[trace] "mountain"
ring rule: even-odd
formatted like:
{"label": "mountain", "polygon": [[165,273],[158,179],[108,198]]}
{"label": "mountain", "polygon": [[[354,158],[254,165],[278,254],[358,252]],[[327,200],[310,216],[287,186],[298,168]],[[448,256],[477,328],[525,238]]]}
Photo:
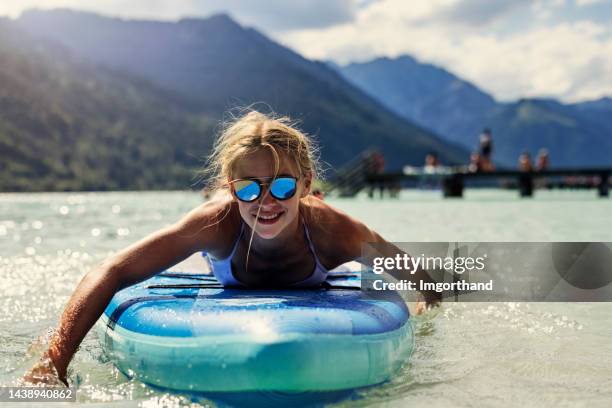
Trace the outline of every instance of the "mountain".
{"label": "mountain", "polygon": [[395,59],[381,58],[365,63],[351,64],[338,68],[345,77],[398,114],[423,126],[434,130],[447,139],[473,149],[477,148],[479,132],[485,127],[493,129],[494,149],[494,160],[499,166],[514,167],[521,152],[528,151],[535,157],[539,149],[548,148],[552,166],[589,166],[612,165],[612,99],[608,98],[578,104],[566,105],[554,100],[534,99],[524,99],[511,103],[498,103],[490,96],[476,87],[441,68],[428,64],[422,64],[407,55]]}
{"label": "mountain", "polygon": [[31,37],[10,20],[0,19],[0,191],[81,190],[188,188],[194,181],[194,172],[201,164],[199,157],[210,149],[215,122],[211,119],[189,111],[189,103],[178,96],[131,75],[92,65],[74,56],[64,48],[44,40]]}
{"label": "mountain", "polygon": [[402,56],[394,59],[379,58],[363,63],[354,63],[340,67],[340,72],[348,79],[396,113],[420,125],[433,130],[447,139],[473,149],[477,142],[477,136],[485,124],[488,112],[497,105],[492,97],[471,84],[459,78],[442,68],[429,64],[420,63],[410,56]]}
{"label": "mountain", "polygon": [[605,128],[610,136],[612,137],[612,114],[612,98],[605,97],[600,99],[578,103],[571,105],[571,107],[577,110],[583,116]]}
{"label": "mountain", "polygon": [[595,100],[578,103],[571,105],[581,111],[600,112],[608,112],[612,111],[612,98],[606,97]]}
{"label": "mountain", "polygon": [[565,105],[553,100],[531,99],[523,99],[514,103],[500,104],[490,112],[486,121],[494,130],[494,158],[501,164],[515,167],[519,155],[524,151],[529,151],[534,159],[540,148],[545,148],[549,151],[551,166],[576,167],[612,166],[612,139],[610,129],[585,115],[570,105]]}
{"label": "mountain", "polygon": [[19,25],[34,35],[54,39],[77,54],[97,63],[143,77],[165,88],[188,97],[192,108],[220,118],[228,108],[259,103],[258,107],[264,109],[269,107],[280,114],[287,114],[301,121],[301,127],[318,138],[324,161],[337,165],[347,162],[368,147],[374,145],[382,148],[390,168],[398,168],[407,163],[421,164],[427,151],[436,150],[444,162],[464,162],[467,158],[467,151],[387,110],[378,102],[348,82],[334,70],[322,63],[310,61],[270,40],[255,30],[242,27],[225,15],[218,15],[205,19],[185,19],[175,22],[137,21],[105,17],[93,14],[66,10],[25,12],[18,20]]}

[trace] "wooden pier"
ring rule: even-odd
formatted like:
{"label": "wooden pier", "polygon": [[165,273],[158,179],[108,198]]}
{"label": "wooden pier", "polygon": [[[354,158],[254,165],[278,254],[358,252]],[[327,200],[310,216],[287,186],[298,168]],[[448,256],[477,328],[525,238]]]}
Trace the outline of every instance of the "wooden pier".
{"label": "wooden pier", "polygon": [[417,171],[411,173],[399,172],[380,173],[376,174],[368,173],[364,175],[364,187],[371,191],[376,190],[382,192],[395,190],[406,181],[417,183],[424,181],[440,183],[444,197],[462,197],[467,182],[471,180],[493,180],[508,181],[517,187],[521,197],[532,197],[536,180],[541,180],[550,188],[572,188],[579,184],[566,179],[571,177],[582,178],[588,177],[594,179],[594,183],[590,183],[587,187],[597,188],[600,197],[609,197],[610,177],[612,173],[612,168],[556,168],[548,170],[527,172],[510,169],[504,169],[491,172],[469,172],[464,166],[454,168],[442,168],[438,171],[431,172]]}
{"label": "wooden pier", "polygon": [[382,197],[385,193],[393,197],[398,194],[401,189],[408,184],[415,186],[441,187],[444,197],[462,197],[465,188],[477,185],[492,185],[517,188],[521,197],[532,197],[535,188],[597,188],[600,197],[608,197],[612,167],[574,168],[555,168],[537,171],[521,171],[517,169],[501,169],[489,172],[470,172],[468,166],[440,166],[431,168],[406,166],[402,172],[382,172],[379,163],[380,154],[375,148],[369,148],[337,171],[330,181],[330,190],[336,191],[341,197],[351,197],[366,189],[372,198],[377,191]]}

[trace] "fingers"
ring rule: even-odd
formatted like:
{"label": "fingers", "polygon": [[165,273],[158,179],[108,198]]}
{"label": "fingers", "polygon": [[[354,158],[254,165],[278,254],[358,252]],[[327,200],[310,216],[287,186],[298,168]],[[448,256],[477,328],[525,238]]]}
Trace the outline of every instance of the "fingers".
{"label": "fingers", "polygon": [[416,304],[415,310],[415,314],[418,315],[422,314],[427,310],[427,306],[425,302],[423,301],[418,301]]}
{"label": "fingers", "polygon": [[441,306],[441,301],[438,299],[431,299],[425,300],[423,296],[419,294],[415,307],[415,314],[420,315],[428,311]]}
{"label": "fingers", "polygon": [[67,382],[60,379],[54,366],[50,358],[45,358],[40,361],[18,381],[20,385],[24,386],[33,385],[42,385],[56,387],[68,386]]}

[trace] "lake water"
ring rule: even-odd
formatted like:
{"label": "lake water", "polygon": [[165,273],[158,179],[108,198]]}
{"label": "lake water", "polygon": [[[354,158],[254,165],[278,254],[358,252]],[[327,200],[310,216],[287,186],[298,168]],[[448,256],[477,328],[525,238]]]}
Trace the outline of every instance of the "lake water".
{"label": "lake water", "polygon": [[[612,303],[445,303],[441,309],[414,319],[417,334],[415,354],[394,379],[385,384],[353,392],[347,399],[330,404],[334,406],[460,406],[573,406],[612,407]],[[33,342],[56,324],[62,309],[79,279],[93,266],[114,252],[149,233],[175,221],[201,201],[199,194],[187,192],[122,193],[96,193],[0,194],[0,386],[10,385],[33,364],[44,348],[44,344]],[[408,191],[397,200],[329,199],[332,203],[370,226],[391,241],[612,241],[612,199],[599,199],[594,191],[538,191],[533,199],[518,199],[516,192],[496,190],[468,190],[464,199],[443,200],[436,191]],[[71,364],[70,381],[78,386],[78,403],[85,405],[114,406],[199,405],[185,397],[164,393],[124,377],[105,358],[93,330],[86,338]],[[189,263],[178,267],[190,268]]]}

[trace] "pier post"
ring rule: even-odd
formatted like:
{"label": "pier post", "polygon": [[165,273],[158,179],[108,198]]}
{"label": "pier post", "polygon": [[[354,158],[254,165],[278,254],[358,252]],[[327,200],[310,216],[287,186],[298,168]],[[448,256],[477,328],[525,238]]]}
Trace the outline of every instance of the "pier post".
{"label": "pier post", "polygon": [[463,179],[462,175],[458,174],[453,174],[448,176],[443,179],[443,197],[462,197],[463,193],[464,186]]}
{"label": "pier post", "polygon": [[523,197],[531,197],[533,194],[533,178],[531,174],[525,173],[527,174],[521,174],[518,179],[520,196]]}
{"label": "pier post", "polygon": [[599,196],[602,197],[608,197],[609,193],[609,180],[610,174],[606,172],[602,172],[600,175],[600,181],[598,187]]}

